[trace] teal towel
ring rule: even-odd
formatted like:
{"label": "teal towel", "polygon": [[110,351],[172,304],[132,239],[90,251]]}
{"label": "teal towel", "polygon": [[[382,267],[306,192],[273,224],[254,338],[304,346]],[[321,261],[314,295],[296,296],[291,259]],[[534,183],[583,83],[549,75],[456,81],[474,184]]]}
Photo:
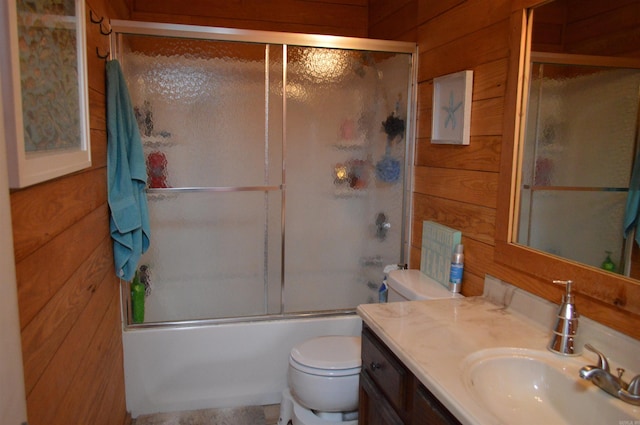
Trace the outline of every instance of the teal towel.
{"label": "teal towel", "polygon": [[132,280],[141,255],[148,249],[150,241],[150,229],[145,189],[147,178],[145,161],[140,134],[126,83],[119,63],[116,59],[106,62],[107,114],[108,146],[107,151],[108,201],[111,213],[110,224],[116,275],[127,281]]}
{"label": "teal towel", "polygon": [[[640,210],[640,152],[635,161],[629,185],[624,219],[623,230],[625,239],[634,228],[637,228],[638,222],[638,217]],[[635,239],[638,244],[640,244],[640,231],[636,231],[635,235]]]}

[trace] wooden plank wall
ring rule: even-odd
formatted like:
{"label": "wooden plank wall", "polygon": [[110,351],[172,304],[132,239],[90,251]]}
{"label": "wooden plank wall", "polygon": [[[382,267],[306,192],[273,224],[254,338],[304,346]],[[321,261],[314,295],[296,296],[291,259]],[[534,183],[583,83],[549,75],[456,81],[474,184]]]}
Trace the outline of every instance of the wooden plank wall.
{"label": "wooden plank wall", "polygon": [[131,16],[132,20],[201,25],[247,29],[362,37],[367,37],[368,0],[248,0],[236,1],[222,0],[196,1],[174,0],[130,0]]}
{"label": "wooden plank wall", "polygon": [[417,22],[418,0],[369,0],[368,38],[404,41],[417,42]]}
{"label": "wooden plank wall", "polygon": [[130,424],[130,416],[126,413],[118,280],[115,276],[109,229],[106,190],[106,138],[104,61],[97,57],[95,49],[99,47],[102,54],[108,52],[108,38],[101,35],[98,26],[89,22],[89,8],[99,17],[106,16],[104,29],[108,30],[108,17],[126,17],[127,10],[123,2],[118,8],[106,0],[87,0],[87,31],[92,167],[80,172],[10,193],[25,379],[29,424],[35,425],[104,424]]}
{"label": "wooden plank wall", "polygon": [[546,52],[558,52],[589,55],[640,57],[640,2],[636,0],[612,0],[605,2],[598,0],[556,0],[536,9],[532,37],[532,50]]}
{"label": "wooden plank wall", "polygon": [[[482,294],[485,274],[491,270],[495,232],[498,181],[501,149],[505,90],[509,59],[509,30],[510,0],[450,0],[435,2],[420,0],[418,4],[418,41],[419,49],[417,131],[414,177],[414,201],[411,267],[419,267],[423,220],[432,220],[462,231],[465,248],[465,269],[462,293],[467,296]],[[433,78],[464,70],[474,70],[471,123],[471,140],[469,146],[435,145],[430,144],[433,94]]]}
{"label": "wooden plank wall", "polygon": [[[419,268],[423,220],[432,220],[462,231],[466,255],[463,294],[469,296],[481,294],[488,265],[492,263],[497,202],[497,190],[502,138],[503,109],[509,54],[509,28],[510,0],[448,0],[435,2],[426,0],[396,2],[389,0],[371,0],[369,13],[370,37],[417,41],[419,49],[417,124],[417,135],[414,165],[414,183],[410,268]],[[474,82],[471,127],[471,144],[467,146],[432,145],[430,141],[432,112],[433,78],[466,69],[474,70]]]}

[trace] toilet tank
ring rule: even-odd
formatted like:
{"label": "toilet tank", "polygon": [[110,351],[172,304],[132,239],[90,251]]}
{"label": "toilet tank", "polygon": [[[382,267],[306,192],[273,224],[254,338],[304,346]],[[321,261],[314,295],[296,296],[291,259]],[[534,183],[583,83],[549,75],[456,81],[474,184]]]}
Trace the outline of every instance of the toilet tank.
{"label": "toilet tank", "polygon": [[450,298],[457,298],[464,297],[460,294],[451,292],[443,285],[422,273],[420,270],[408,269],[410,270],[394,270],[389,273],[387,281],[389,289],[388,298],[388,302],[403,301],[424,300]]}

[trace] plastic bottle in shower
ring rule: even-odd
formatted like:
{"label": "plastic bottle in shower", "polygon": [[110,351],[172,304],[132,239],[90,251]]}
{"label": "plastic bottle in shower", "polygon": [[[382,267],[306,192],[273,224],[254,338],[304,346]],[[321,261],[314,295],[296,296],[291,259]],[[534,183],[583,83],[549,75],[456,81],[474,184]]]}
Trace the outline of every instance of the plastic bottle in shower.
{"label": "plastic bottle in shower", "polygon": [[131,299],[132,317],[133,323],[144,323],[145,305],[145,286],[141,283],[138,271],[136,271],[135,275],[130,287],[131,291]]}
{"label": "plastic bottle in shower", "polygon": [[462,281],[464,265],[464,260],[463,245],[459,243],[455,248],[454,252],[452,256],[450,272],[449,281],[449,291],[456,293],[460,292]]}

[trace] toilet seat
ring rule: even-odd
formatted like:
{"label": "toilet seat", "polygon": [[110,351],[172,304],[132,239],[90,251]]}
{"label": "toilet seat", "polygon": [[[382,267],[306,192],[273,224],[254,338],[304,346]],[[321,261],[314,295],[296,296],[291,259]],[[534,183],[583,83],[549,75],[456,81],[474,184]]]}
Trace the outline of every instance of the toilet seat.
{"label": "toilet seat", "polygon": [[295,369],[299,371],[307,374],[320,376],[331,377],[335,377],[348,376],[360,373],[361,368],[360,366],[352,368],[344,369],[324,369],[311,367],[303,364],[298,363],[298,362],[290,356],[289,362],[290,366]]}
{"label": "toilet seat", "polygon": [[289,362],[291,366],[303,372],[323,376],[345,376],[359,373],[361,365],[361,338],[348,336],[323,336],[308,340],[294,347],[291,351]]}

